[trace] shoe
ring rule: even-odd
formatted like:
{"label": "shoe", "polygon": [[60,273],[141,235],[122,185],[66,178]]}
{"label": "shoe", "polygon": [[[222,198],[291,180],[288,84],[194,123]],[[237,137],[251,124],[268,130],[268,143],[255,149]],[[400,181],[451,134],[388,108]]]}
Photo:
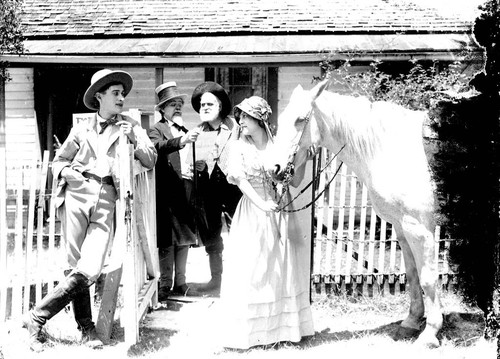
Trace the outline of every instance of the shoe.
{"label": "shoe", "polygon": [[33,321],[32,315],[30,311],[23,318],[22,323],[22,327],[27,329],[29,334],[29,343],[31,351],[38,353],[43,352],[44,348],[45,339],[41,332],[43,326]]}
{"label": "shoe", "polygon": [[99,349],[103,347],[104,345],[103,341],[100,338],[95,328],[96,327],[94,327],[89,330],[85,331],[82,332],[82,338],[81,342],[86,346],[92,349]]}
{"label": "shoe", "polygon": [[160,287],[158,291],[158,301],[161,302],[166,301],[172,294],[172,292],[170,288],[163,286],[165,287]]}
{"label": "shoe", "polygon": [[220,295],[221,280],[217,278],[216,280],[212,279],[207,283],[194,283],[190,284],[192,289],[190,292],[190,296],[211,297],[219,297]]}
{"label": "shoe", "polygon": [[173,290],[172,291],[173,294],[184,296],[187,296],[190,290],[190,287],[185,284],[184,284],[180,286],[174,286]]}

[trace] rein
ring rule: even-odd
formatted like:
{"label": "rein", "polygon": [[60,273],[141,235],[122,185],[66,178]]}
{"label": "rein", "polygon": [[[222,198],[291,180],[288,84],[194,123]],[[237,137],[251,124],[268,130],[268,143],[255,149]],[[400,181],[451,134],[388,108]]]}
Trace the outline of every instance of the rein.
{"label": "rein", "polygon": [[[300,144],[305,132],[305,128],[310,122],[313,111],[312,107],[304,119],[305,124],[304,125],[298,140],[294,145],[294,149],[290,155],[284,171],[284,175],[282,192],[278,203],[281,203],[286,193],[289,192],[289,184],[293,178],[295,165],[294,164],[295,158],[300,148]],[[295,197],[286,204],[280,207],[275,211],[289,213],[301,211],[309,207],[324,193],[338,173],[343,163],[341,162],[333,176],[329,181],[321,192],[308,204],[298,209],[290,210],[284,209],[292,203],[302,194],[318,179],[321,174],[339,154],[344,149],[345,145],[343,145],[339,151],[328,162],[314,177]]]}
{"label": "rein", "polygon": [[[289,213],[298,212],[308,208],[322,196],[324,192],[328,189],[332,181],[335,179],[343,164],[343,162],[341,162],[332,177],[325,186],[320,193],[316,195],[314,199],[307,204],[302,207],[298,209],[290,210],[284,209],[290,205],[311,186],[318,179],[321,174],[333,161],[344,148],[345,146],[344,144],[339,151],[321,168],[310,182],[292,199],[286,204],[277,209],[278,212],[284,212]],[[289,192],[289,188],[288,183],[283,186],[282,194],[279,200],[280,204],[286,192]]]}

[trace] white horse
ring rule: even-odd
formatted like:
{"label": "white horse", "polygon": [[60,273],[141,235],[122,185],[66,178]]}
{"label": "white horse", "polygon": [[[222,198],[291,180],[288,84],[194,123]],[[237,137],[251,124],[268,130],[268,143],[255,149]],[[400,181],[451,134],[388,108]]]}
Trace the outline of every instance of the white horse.
{"label": "white horse", "polygon": [[307,151],[311,146],[326,147],[335,154],[344,146],[337,157],[354,171],[367,187],[370,198],[376,213],[394,226],[404,257],[410,291],[411,303],[408,317],[402,321],[399,334],[404,335],[419,333],[426,319],[426,326],[417,341],[431,347],[440,346],[436,335],[442,326],[443,319],[440,301],[437,293],[438,271],[434,250],[435,208],[434,188],[423,144],[422,133],[423,122],[427,117],[426,112],[409,110],[388,102],[371,102],[363,97],[345,96],[325,90],[329,80],[325,80],[307,92],[299,85],[294,91],[287,107],[278,119],[278,131],[275,142],[277,157],[277,163],[273,174],[280,180],[288,163],[293,161],[296,169],[307,161]]}

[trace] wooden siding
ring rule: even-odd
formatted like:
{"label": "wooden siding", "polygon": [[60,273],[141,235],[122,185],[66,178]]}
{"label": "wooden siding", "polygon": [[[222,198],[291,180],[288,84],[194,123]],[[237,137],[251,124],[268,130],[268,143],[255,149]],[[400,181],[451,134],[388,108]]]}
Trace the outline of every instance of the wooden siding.
{"label": "wooden siding", "polygon": [[300,84],[305,89],[310,89],[312,86],[313,77],[320,76],[320,67],[316,64],[313,65],[296,67],[280,67],[278,73],[278,86],[279,90],[278,97],[278,114],[284,110],[288,104],[292,93],[296,86]]}
{"label": "wooden siding", "polygon": [[34,159],[41,160],[41,153],[36,118],[34,108],[33,68],[10,68],[9,71],[12,80],[6,83],[5,87],[6,129],[6,157],[7,179],[7,188],[13,188],[21,178],[15,176],[8,170],[15,167],[19,168],[23,166],[31,165]]}
{"label": "wooden siding", "polygon": [[155,69],[152,67],[136,67],[130,68],[124,67],[119,70],[127,71],[132,77],[134,81],[133,87],[126,99],[125,105],[127,109],[138,109],[142,111],[152,111],[155,104],[155,95],[154,91],[155,87]]}

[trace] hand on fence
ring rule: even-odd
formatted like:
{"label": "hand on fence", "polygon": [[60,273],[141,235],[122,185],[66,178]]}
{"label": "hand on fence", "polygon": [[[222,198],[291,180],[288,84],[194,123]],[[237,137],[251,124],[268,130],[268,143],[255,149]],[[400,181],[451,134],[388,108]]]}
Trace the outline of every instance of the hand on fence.
{"label": "hand on fence", "polygon": [[131,123],[127,121],[118,121],[116,124],[120,126],[122,133],[126,135],[129,139],[132,144],[136,145],[137,143],[135,134],[133,130],[133,127]]}

